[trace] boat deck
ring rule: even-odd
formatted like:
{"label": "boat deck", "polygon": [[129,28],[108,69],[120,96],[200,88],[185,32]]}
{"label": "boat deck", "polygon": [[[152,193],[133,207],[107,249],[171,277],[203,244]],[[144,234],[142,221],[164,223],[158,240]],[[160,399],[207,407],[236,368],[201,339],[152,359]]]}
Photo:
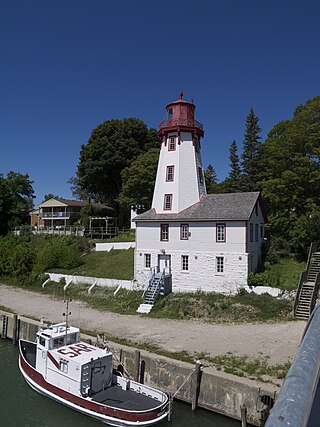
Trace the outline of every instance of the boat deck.
{"label": "boat deck", "polygon": [[[123,390],[121,386],[114,384],[113,385],[104,390],[96,393],[91,397],[92,401],[108,406],[131,411],[142,411],[154,409],[161,405],[162,402],[151,397],[143,393],[141,393],[131,390]],[[36,344],[34,343],[23,341],[21,348],[24,356],[28,363],[35,369],[36,364]]]}
{"label": "boat deck", "polygon": [[105,390],[99,392],[92,396],[92,400],[101,404],[118,408],[128,410],[139,411],[145,410],[149,410],[158,407],[161,403],[159,401],[138,392],[130,390],[124,390],[118,385],[113,385]]}

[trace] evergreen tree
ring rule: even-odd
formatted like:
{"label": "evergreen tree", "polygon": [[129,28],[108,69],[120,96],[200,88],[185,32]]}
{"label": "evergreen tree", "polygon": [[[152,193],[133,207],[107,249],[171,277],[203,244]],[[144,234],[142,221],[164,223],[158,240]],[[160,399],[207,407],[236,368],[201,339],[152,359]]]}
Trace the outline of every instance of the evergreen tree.
{"label": "evergreen tree", "polygon": [[242,190],[247,191],[252,191],[258,189],[257,181],[258,181],[259,166],[260,146],[261,145],[260,140],[261,139],[260,134],[262,130],[259,125],[259,119],[256,115],[253,108],[252,106],[246,119],[246,131],[244,135],[243,148],[243,152],[241,156],[242,160]]}
{"label": "evergreen tree", "polygon": [[207,168],[204,172],[204,173],[206,188],[208,194],[215,193],[217,192],[218,186],[218,181],[216,172],[214,167],[210,164],[209,164]]}

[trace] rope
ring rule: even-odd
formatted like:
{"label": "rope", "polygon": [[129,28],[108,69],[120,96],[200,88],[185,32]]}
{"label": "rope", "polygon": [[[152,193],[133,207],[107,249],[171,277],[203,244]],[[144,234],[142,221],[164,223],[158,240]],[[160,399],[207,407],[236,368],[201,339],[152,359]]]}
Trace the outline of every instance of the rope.
{"label": "rope", "polygon": [[192,370],[188,376],[183,383],[173,395],[172,398],[173,399],[178,393],[187,382],[195,371],[195,369],[192,369]]}

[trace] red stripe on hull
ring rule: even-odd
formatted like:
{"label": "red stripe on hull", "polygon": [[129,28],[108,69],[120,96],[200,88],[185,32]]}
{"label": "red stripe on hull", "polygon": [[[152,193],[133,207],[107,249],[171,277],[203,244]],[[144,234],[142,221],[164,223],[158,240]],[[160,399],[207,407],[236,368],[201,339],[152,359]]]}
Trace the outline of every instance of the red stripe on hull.
{"label": "red stripe on hull", "polygon": [[93,411],[98,415],[103,416],[103,415],[114,418],[118,420],[136,422],[147,422],[161,417],[166,409],[168,402],[166,402],[161,406],[156,409],[143,413],[126,411],[97,403],[75,395],[59,388],[47,382],[42,375],[29,365],[21,353],[20,354],[20,361],[21,367],[26,376],[29,378],[39,386],[64,400],[87,410]]}

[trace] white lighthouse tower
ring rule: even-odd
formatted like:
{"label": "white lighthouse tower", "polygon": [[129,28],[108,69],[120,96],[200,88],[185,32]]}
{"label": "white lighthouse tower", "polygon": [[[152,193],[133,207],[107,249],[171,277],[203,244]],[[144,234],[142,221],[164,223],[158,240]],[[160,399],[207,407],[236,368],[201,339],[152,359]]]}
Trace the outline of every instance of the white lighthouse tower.
{"label": "white lighthouse tower", "polygon": [[160,125],[158,133],[161,147],[154,192],[153,197],[152,208],[158,213],[177,213],[194,204],[200,201],[202,195],[206,194],[205,184],[201,159],[200,150],[201,146],[200,141],[204,134],[203,128],[202,124],[195,120],[195,103],[184,101],[182,92],[180,98],[166,106],[166,118]]}

